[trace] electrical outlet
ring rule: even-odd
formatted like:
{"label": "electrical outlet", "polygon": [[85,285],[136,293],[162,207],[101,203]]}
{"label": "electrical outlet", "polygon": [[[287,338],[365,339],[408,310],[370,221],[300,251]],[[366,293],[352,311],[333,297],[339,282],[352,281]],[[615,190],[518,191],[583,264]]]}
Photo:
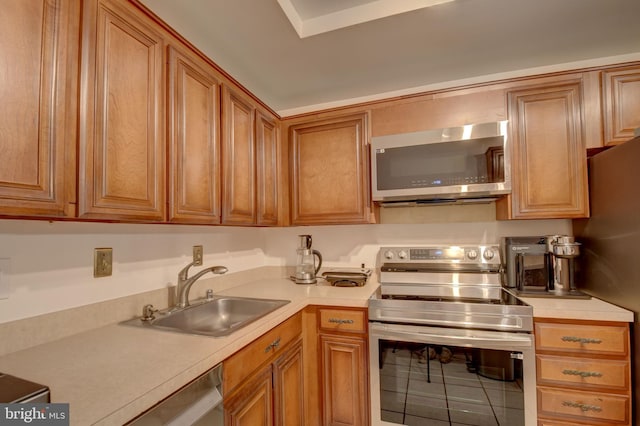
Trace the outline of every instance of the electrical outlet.
{"label": "electrical outlet", "polygon": [[112,262],[113,258],[112,253],[112,248],[96,248],[94,251],[94,277],[104,277],[112,275]]}
{"label": "electrical outlet", "polygon": [[201,245],[195,245],[197,246],[193,246],[193,265],[196,266],[201,266],[203,263],[203,246]]}

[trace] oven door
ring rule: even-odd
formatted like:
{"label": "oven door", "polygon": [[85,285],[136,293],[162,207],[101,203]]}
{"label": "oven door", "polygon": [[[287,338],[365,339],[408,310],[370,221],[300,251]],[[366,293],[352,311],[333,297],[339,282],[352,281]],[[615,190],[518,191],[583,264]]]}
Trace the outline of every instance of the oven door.
{"label": "oven door", "polygon": [[373,425],[479,425],[534,426],[536,422],[535,367],[533,336],[529,334],[431,327],[401,324],[369,322],[370,345],[371,415]]}

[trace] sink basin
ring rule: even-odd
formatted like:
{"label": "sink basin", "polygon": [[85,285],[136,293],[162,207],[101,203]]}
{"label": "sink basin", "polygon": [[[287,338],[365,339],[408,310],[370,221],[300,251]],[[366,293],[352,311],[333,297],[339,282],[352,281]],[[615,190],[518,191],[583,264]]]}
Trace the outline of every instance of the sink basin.
{"label": "sink basin", "polygon": [[127,324],[174,331],[192,334],[198,334],[219,337],[228,335],[236,331],[275,310],[291,302],[287,300],[264,299],[231,297],[219,297],[180,309],[173,308],[156,313],[154,321],[144,321],[137,319],[127,322]]}

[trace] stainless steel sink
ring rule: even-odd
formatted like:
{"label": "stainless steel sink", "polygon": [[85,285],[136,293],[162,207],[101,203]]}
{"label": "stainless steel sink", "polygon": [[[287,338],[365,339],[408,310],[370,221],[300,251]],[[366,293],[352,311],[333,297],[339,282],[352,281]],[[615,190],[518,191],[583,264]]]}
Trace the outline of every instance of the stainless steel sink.
{"label": "stainless steel sink", "polygon": [[223,296],[193,304],[185,308],[172,308],[155,313],[154,319],[144,321],[139,318],[125,322],[129,325],[136,325],[151,328],[162,329],[192,334],[198,334],[217,337],[226,336],[240,329],[273,311],[291,302],[287,300],[261,299],[252,298],[228,297]]}

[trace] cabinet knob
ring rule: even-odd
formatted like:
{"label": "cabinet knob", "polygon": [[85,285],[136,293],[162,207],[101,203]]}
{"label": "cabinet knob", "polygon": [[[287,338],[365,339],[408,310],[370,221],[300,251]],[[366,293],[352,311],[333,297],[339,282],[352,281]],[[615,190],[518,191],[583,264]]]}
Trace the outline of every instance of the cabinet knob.
{"label": "cabinet knob", "polygon": [[281,341],[281,338],[279,337],[275,340],[265,348],[265,353],[267,353],[271,351],[271,350],[275,351],[279,346]]}

